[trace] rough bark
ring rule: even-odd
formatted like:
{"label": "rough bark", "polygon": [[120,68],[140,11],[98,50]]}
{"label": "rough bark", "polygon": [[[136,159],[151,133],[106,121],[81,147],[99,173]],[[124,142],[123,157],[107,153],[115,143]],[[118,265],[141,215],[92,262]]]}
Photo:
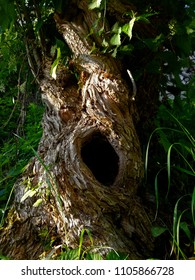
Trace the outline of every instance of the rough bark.
{"label": "rough bark", "polygon": [[[150,220],[136,192],[143,177],[143,164],[139,141],[132,118],[134,107],[131,91],[121,76],[120,69],[114,59],[99,53],[91,54],[91,44],[86,40],[87,28],[93,18],[93,12],[87,13],[86,1],[79,1],[79,8],[83,10],[85,25],[81,26],[80,20],[72,22],[61,19],[57,14],[55,18],[57,27],[72,51],[73,55],[72,64],[79,77],[78,81],[73,74],[62,65],[59,64],[56,81],[51,77],[50,72],[52,61],[46,57],[42,63],[42,77],[39,81],[42,92],[42,98],[47,107],[43,119],[43,135],[39,145],[37,155],[30,163],[25,173],[15,186],[15,197],[13,206],[9,212],[6,226],[1,230],[0,241],[0,250],[12,258],[17,259],[37,259],[45,250],[45,242],[53,239],[54,244],[65,244],[72,249],[78,246],[81,229],[89,229],[92,235],[94,245],[93,249],[99,252],[103,255],[112,248],[118,252],[126,252],[131,260],[149,257],[153,247],[150,232]],[[35,190],[34,195],[23,200],[22,199],[27,190]],[[85,236],[83,246],[89,246],[89,237]],[[42,199],[41,203],[36,207],[37,199]],[[48,236],[42,235],[45,230]]]}

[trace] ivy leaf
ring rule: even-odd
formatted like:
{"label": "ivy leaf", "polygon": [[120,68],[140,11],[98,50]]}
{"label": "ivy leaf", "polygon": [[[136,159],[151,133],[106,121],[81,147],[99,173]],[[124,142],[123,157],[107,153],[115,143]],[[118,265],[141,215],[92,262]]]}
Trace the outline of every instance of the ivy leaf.
{"label": "ivy leaf", "polygon": [[164,35],[161,32],[161,34],[155,37],[156,38],[148,39],[144,39],[143,41],[147,46],[148,48],[154,52],[158,51],[158,49],[164,41],[165,39]]}
{"label": "ivy leaf", "polygon": [[146,23],[150,23],[149,19],[148,18],[152,16],[160,14],[157,12],[155,12],[153,13],[142,14],[142,15],[137,17],[137,20],[144,21]]}
{"label": "ivy leaf", "polygon": [[121,44],[121,40],[120,33],[116,34],[115,34],[111,37],[110,42],[111,45],[120,46]]}
{"label": "ivy leaf", "polygon": [[122,30],[127,36],[128,34],[128,36],[130,39],[131,41],[132,37],[132,33],[134,24],[136,20],[136,19],[135,15],[129,22],[130,23],[128,23],[124,25],[123,25]]}
{"label": "ivy leaf", "polygon": [[131,44],[127,44],[129,45],[126,45],[122,46],[124,45],[121,46],[119,51],[121,51],[119,52],[125,55],[129,55],[134,49],[134,46]]}
{"label": "ivy leaf", "polygon": [[96,8],[99,8],[101,5],[102,0],[93,0],[92,3],[88,4],[90,5],[88,6],[90,10],[92,10]]}
{"label": "ivy leaf", "polygon": [[151,232],[152,230],[152,235],[153,237],[157,237],[164,233],[167,229],[166,227],[154,226],[156,227],[152,227]]}
{"label": "ivy leaf", "polygon": [[112,33],[116,33],[111,37],[110,42],[110,44],[116,46],[120,46],[121,44],[121,34],[122,30],[117,21],[112,28]]}
{"label": "ivy leaf", "polygon": [[113,26],[111,30],[112,32],[116,34],[121,33],[121,27],[120,27],[118,22],[116,22]]}

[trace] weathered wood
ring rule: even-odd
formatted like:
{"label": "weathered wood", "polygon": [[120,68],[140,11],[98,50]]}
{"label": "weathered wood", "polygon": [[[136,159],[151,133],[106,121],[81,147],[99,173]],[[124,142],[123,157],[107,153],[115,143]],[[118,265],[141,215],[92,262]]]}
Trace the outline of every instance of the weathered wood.
{"label": "weathered wood", "polygon": [[[15,186],[15,198],[13,206],[8,216],[7,225],[3,228],[0,238],[0,250],[12,258],[21,259],[37,259],[44,251],[44,245],[43,230],[55,240],[56,244],[65,244],[73,249],[78,246],[81,229],[89,229],[92,235],[95,249],[104,254],[112,248],[117,251],[128,253],[130,259],[139,259],[149,256],[153,246],[150,234],[150,220],[140,200],[136,195],[137,189],[143,177],[143,164],[139,141],[132,119],[131,104],[131,94],[126,83],[122,78],[116,63],[112,58],[98,54],[90,54],[91,46],[83,37],[84,31],[82,27],[76,28],[76,23],[64,21],[56,15],[55,19],[57,26],[73,53],[73,65],[79,75],[79,82],[63,65],[59,66],[56,81],[50,76],[51,62],[50,58],[45,58],[42,68],[43,75],[40,84],[43,100],[46,105],[46,109],[43,119],[43,135],[38,148],[38,156],[33,159],[25,173]],[[22,201],[25,192],[30,189],[35,189],[36,193]],[[34,204],[38,199],[42,199],[42,203],[35,208]],[[87,246],[89,241],[86,235],[83,245]]]}

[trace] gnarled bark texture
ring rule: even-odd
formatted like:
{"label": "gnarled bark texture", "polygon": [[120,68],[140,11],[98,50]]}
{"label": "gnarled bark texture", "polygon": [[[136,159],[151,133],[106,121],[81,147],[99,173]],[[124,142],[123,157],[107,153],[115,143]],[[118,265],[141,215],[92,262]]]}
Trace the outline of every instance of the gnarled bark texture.
{"label": "gnarled bark texture", "polygon": [[[139,184],[143,177],[143,165],[139,142],[132,118],[134,111],[132,96],[128,86],[121,76],[120,69],[114,59],[99,53],[91,54],[92,45],[85,39],[90,25],[93,20],[93,12],[87,10],[87,1],[78,1],[83,14],[83,21],[77,20],[73,22],[62,19],[56,15],[55,19],[58,30],[63,36],[73,54],[72,64],[79,76],[79,80],[68,70],[62,65],[58,67],[56,80],[51,77],[50,72],[52,62],[50,58],[45,57],[42,63],[42,75],[39,79],[43,100],[46,105],[46,109],[43,119],[43,135],[39,145],[37,156],[29,164],[28,168],[16,185],[14,203],[8,215],[7,225],[2,229],[0,237],[0,250],[12,258],[17,259],[37,259],[45,251],[44,246],[45,239],[53,238],[54,244],[65,244],[72,249],[78,246],[81,229],[89,229],[92,235],[95,249],[103,255],[112,248],[118,252],[126,252],[131,260],[149,257],[153,246],[150,234],[150,223],[149,218],[141,202],[136,194]],[[82,246],[89,246],[89,240],[86,235]],[[30,196],[24,199],[24,195],[28,190],[33,190]],[[42,202],[38,205],[38,199]],[[84,22],[81,26],[80,22]]]}

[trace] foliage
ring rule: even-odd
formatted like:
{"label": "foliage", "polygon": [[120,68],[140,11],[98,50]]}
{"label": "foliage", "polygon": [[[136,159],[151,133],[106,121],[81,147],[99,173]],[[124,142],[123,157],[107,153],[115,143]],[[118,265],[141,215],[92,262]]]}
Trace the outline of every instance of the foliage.
{"label": "foliage", "polygon": [[[159,127],[152,133],[147,146],[145,162],[146,176],[148,171],[148,166],[150,142],[152,141],[152,137],[156,132],[158,135],[159,149],[164,150],[157,158],[159,169],[154,180],[154,187],[156,202],[156,210],[155,221],[159,215],[163,214],[158,210],[162,204],[167,205],[168,211],[172,211],[173,219],[172,225],[166,225],[166,221],[163,221],[164,226],[156,226],[152,228],[153,237],[158,237],[166,231],[169,231],[171,238],[172,248],[170,254],[174,251],[177,259],[181,257],[185,259],[186,257],[184,252],[186,239],[187,238],[189,247],[193,248],[193,229],[195,225],[194,220],[195,208],[194,206],[195,202],[194,198],[195,187],[193,183],[193,180],[195,176],[195,171],[193,167],[195,156],[195,142],[193,137],[185,127],[181,123],[181,122],[170,113],[169,113],[163,105],[159,111],[159,115],[157,121],[166,122],[164,118],[161,121],[161,110],[166,111],[166,116],[169,117],[169,127]],[[164,178],[167,171],[167,180],[162,181],[161,172]],[[172,206],[175,200],[175,204],[174,209]],[[182,241],[180,240],[182,235]]]}
{"label": "foliage", "polygon": [[[43,259],[51,259],[70,260],[104,260],[102,259],[109,260],[123,260],[128,259],[128,255],[116,252],[111,248],[107,247],[95,247],[93,243],[93,238],[89,230],[87,229],[83,229],[80,234],[80,239],[77,248],[73,249],[68,248],[68,247],[63,245],[51,246],[48,251],[48,254],[47,252],[43,255],[40,257]],[[100,254],[104,251],[104,257]],[[83,245],[87,242],[88,245]]]}
{"label": "foliage", "polygon": [[9,258],[8,257],[3,255],[0,253],[0,260],[9,260]]}
{"label": "foliage", "polygon": [[28,105],[27,114],[24,131],[24,138],[18,138],[14,132],[9,139],[3,141],[6,141],[1,145],[0,150],[0,203],[0,219],[5,216],[3,215],[7,209],[8,205],[6,203],[9,197],[11,191],[13,191],[13,185],[16,180],[20,174],[24,171],[27,164],[29,160],[33,155],[31,147],[37,148],[40,138],[42,134],[42,130],[40,122],[43,111],[43,108],[39,105],[32,103]]}
{"label": "foliage", "polygon": [[[4,216],[9,204],[13,190],[13,185],[18,177],[24,170],[26,165],[33,154],[30,146],[36,148],[42,133],[40,122],[43,111],[43,108],[37,95],[37,86],[32,83],[33,79],[26,60],[26,52],[20,35],[13,26],[10,29],[0,33],[0,103],[1,107],[0,116],[0,133],[1,137],[0,142],[0,224],[2,224]],[[22,136],[22,138],[18,138],[18,136]]]}

